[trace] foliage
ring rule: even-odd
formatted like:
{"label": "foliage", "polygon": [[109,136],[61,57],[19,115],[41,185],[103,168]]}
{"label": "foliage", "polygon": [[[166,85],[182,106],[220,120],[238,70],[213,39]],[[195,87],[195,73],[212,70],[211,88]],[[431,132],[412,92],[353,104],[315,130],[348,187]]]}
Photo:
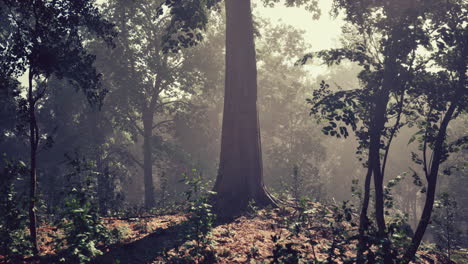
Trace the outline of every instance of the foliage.
{"label": "foliage", "polygon": [[130,233],[130,228],[126,225],[119,225],[117,226],[116,226],[109,231],[109,243],[113,244],[116,243],[120,243],[124,241],[124,239],[126,239]]}
{"label": "foliage", "polygon": [[247,207],[247,211],[246,212],[249,217],[254,217],[258,215],[258,212],[260,208],[257,206],[254,200],[250,200]]}
{"label": "foliage", "polygon": [[[318,1],[316,0],[287,0],[283,2],[286,7],[303,7],[303,8],[311,13],[313,19],[319,19],[321,15],[321,11],[319,7],[318,6]],[[279,2],[281,1],[279,0],[262,0],[265,6],[273,7],[273,6]]]}
{"label": "foliage", "polygon": [[18,256],[28,256],[32,251],[25,232],[27,217],[26,213],[24,209],[26,204],[24,198],[17,193],[19,183],[27,173],[27,166],[21,161],[12,161],[8,160],[4,156],[3,168],[0,174],[0,212],[2,212],[0,215],[0,255],[4,256],[7,260],[11,257]]}
{"label": "foliage", "polygon": [[187,185],[188,189],[184,193],[188,204],[187,213],[189,215],[184,227],[184,235],[180,238],[187,241],[180,248],[176,248],[176,256],[170,256],[166,254],[166,261],[173,263],[216,263],[217,259],[216,251],[212,247],[214,242],[211,238],[211,231],[216,220],[216,216],[213,211],[210,203],[211,198],[214,193],[208,190],[209,182],[203,182],[202,174],[193,168],[192,175],[184,174],[183,182]]}
{"label": "foliage", "polygon": [[[449,151],[458,149],[464,140],[455,140],[451,149],[445,142],[446,130],[449,122],[458,116],[461,111],[466,111],[466,105],[463,101],[466,76],[466,49],[466,21],[461,17],[466,16],[466,5],[459,1],[443,3],[438,1],[424,3],[425,8],[416,8],[417,1],[409,1],[404,5],[393,2],[358,1],[343,1],[339,0],[334,3],[335,12],[344,11],[348,25],[343,28],[344,38],[342,48],[327,50],[307,55],[298,63],[306,63],[310,58],[319,57],[329,66],[342,63],[345,59],[362,66],[362,71],[358,74],[362,89],[340,89],[333,91],[324,81],[307,102],[312,105],[310,113],[325,123],[322,130],[324,134],[339,137],[349,137],[348,127],[353,130],[359,142],[357,153],[368,169],[361,216],[361,221],[367,220],[367,211],[370,194],[369,181],[373,176],[375,188],[375,217],[378,228],[376,238],[383,249],[384,262],[389,263],[401,254],[392,251],[407,247],[403,262],[408,263],[414,255],[429,222],[432,209],[426,206],[420,223],[411,243],[394,238],[399,235],[393,233],[393,224],[387,223],[384,214],[390,214],[385,208],[393,208],[393,198],[389,191],[402,177],[390,181],[388,187],[384,188],[384,178],[390,146],[402,127],[417,124],[421,130],[417,133],[423,158],[413,152],[412,159],[422,167],[428,180],[428,191],[426,197],[426,205],[432,205],[439,165],[447,159]],[[428,70],[431,64],[441,66],[441,71],[434,73]],[[426,57],[419,54],[418,49],[426,49],[430,55]],[[428,148],[433,150],[431,161],[426,157]],[[428,22],[422,14],[430,15],[433,19]],[[361,247],[365,242],[362,233],[359,240]],[[361,223],[361,229],[367,228],[367,224]],[[417,184],[422,185],[414,173]]]}
{"label": "foliage", "polygon": [[27,1],[0,1],[0,8],[8,10],[6,18],[1,23],[2,41],[0,51],[2,78],[13,78],[18,80],[21,75],[27,77],[27,85],[21,86],[24,97],[20,98],[18,111],[29,128],[29,133],[22,131],[24,137],[29,139],[30,159],[29,227],[34,254],[38,255],[36,214],[37,206],[37,156],[39,147],[47,147],[51,145],[51,136],[41,134],[37,119],[37,110],[49,87],[49,80],[53,78],[67,80],[70,86],[83,91],[89,103],[99,107],[106,92],[100,85],[100,77],[93,65],[95,57],[86,50],[82,35],[89,34],[100,37],[110,46],[115,33],[112,29],[113,25],[102,19],[94,1],[87,0],[67,1],[41,1],[29,0]]}
{"label": "foliage", "polygon": [[[94,57],[86,52],[82,40],[82,31],[92,32],[101,37],[110,45],[112,37],[116,34],[112,31],[112,25],[101,18],[98,9],[94,6],[93,1],[82,0],[78,1],[62,1],[53,3],[37,1],[1,1],[10,10],[8,24],[3,26],[12,33],[4,50],[0,51],[5,58],[2,70],[6,70],[8,75],[16,77],[22,75],[30,66],[33,70],[31,74],[37,77],[41,75],[48,77],[53,74],[60,78],[68,79],[77,88],[83,89],[90,101],[99,102],[103,96],[97,84],[99,76],[92,66]],[[44,91],[39,90],[36,95],[40,98]]]}
{"label": "foliage", "polygon": [[196,244],[190,252],[193,257],[203,257],[206,262],[212,261],[215,256],[210,248],[211,241],[210,238],[210,233],[215,222],[216,216],[213,211],[210,202],[211,197],[215,194],[208,190],[209,183],[204,183],[201,174],[194,170],[193,171],[194,175],[191,177],[187,175],[184,175],[185,183],[189,188],[185,193],[189,207],[188,211],[189,215],[186,237],[190,240],[194,240]]}
{"label": "foliage", "polygon": [[177,52],[184,48],[188,48],[197,44],[203,40],[202,30],[206,30],[206,26],[208,22],[209,9],[216,9],[217,5],[221,0],[205,0],[201,1],[197,0],[182,1],[178,0],[167,0],[165,1],[161,1],[161,5],[157,9],[157,17],[163,16],[165,8],[169,9],[171,16],[171,22],[163,38],[164,52]]}
{"label": "foliage", "polygon": [[[349,257],[347,253],[352,249],[352,243],[355,238],[353,235],[355,224],[352,219],[353,211],[346,201],[340,206],[333,205],[329,208],[322,208],[310,207],[310,202],[303,198],[298,204],[292,217],[287,218],[279,222],[277,226],[273,226],[273,228],[284,226],[290,231],[289,235],[283,236],[282,231],[276,233],[271,239],[275,244],[272,250],[272,255],[268,257],[272,263],[351,263],[356,260]],[[302,236],[306,237],[306,243],[298,243],[293,240]],[[321,238],[326,238],[327,244],[318,246]],[[318,253],[319,252],[326,256],[325,258],[319,258]],[[306,253],[312,254],[311,259]]]}
{"label": "foliage", "polygon": [[457,227],[455,220],[456,221],[458,211],[458,207],[456,201],[447,193],[441,193],[436,201],[434,206],[435,210],[434,215],[432,219],[432,230],[434,230],[436,239],[436,243],[439,249],[446,254],[448,259],[451,260],[453,256],[453,252],[458,249],[460,249],[460,231]]}
{"label": "foliage", "polygon": [[82,158],[75,158],[69,157],[70,172],[67,176],[70,190],[64,201],[61,218],[57,226],[63,235],[56,236],[58,253],[61,262],[72,263],[89,263],[93,258],[102,254],[98,247],[99,243],[106,243],[117,238],[110,236],[109,232],[102,222],[99,215],[96,200],[97,195],[96,184],[96,178],[95,164]]}
{"label": "foliage", "polygon": [[[273,255],[268,258],[272,259],[270,263],[278,264],[283,263],[285,263],[298,264],[301,257],[300,255],[300,251],[297,250],[293,247],[298,245],[292,243],[280,244],[276,243],[274,247],[272,254]],[[276,242],[274,238],[273,240],[275,242]]]}
{"label": "foliage", "polygon": [[[317,136],[317,129],[308,122],[308,116],[304,114],[307,108],[304,104],[304,95],[309,89],[304,77],[308,74],[304,68],[294,66],[294,61],[310,47],[304,38],[303,32],[289,25],[274,25],[272,21],[265,19],[257,19],[259,35],[256,40],[258,72],[258,105],[261,115],[260,124],[262,128],[262,143],[265,180],[273,191],[299,199],[296,195],[319,199],[324,198],[323,189],[324,179],[319,171],[323,168],[320,163],[325,160],[327,155],[323,144]],[[293,173],[296,166],[298,169],[297,174]],[[303,185],[297,190],[298,185]],[[277,43],[275,46],[270,43]]]}
{"label": "foliage", "polygon": [[93,258],[103,253],[97,248],[99,243],[104,242],[108,240],[108,231],[102,223],[97,212],[96,206],[94,206],[90,200],[86,189],[77,190],[75,188],[71,190],[70,194],[65,201],[65,206],[62,219],[58,227],[63,230],[64,237],[59,239],[58,247],[65,247],[59,254],[60,258],[60,262],[71,263],[89,263]]}

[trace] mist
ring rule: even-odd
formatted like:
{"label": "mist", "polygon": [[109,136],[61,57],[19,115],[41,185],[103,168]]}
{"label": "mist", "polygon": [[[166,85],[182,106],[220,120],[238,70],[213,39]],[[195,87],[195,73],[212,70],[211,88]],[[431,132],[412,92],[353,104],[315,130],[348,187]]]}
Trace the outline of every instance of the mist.
{"label": "mist", "polygon": [[463,1],[286,1],[266,0],[162,1],[156,0],[0,1],[0,179],[0,262],[10,263],[242,263],[430,263],[465,263],[468,244],[467,147],[467,4]]}

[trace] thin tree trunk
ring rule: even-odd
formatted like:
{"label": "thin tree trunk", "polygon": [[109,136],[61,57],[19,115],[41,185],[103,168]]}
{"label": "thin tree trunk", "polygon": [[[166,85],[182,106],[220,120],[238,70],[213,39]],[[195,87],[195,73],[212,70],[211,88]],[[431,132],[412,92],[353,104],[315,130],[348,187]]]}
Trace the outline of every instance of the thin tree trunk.
{"label": "thin tree trunk", "polygon": [[35,206],[36,198],[36,188],[37,184],[36,171],[36,162],[38,142],[38,136],[37,123],[35,113],[35,102],[33,94],[33,76],[32,69],[30,69],[28,79],[29,83],[28,96],[28,109],[29,119],[30,133],[29,137],[30,145],[30,187],[29,220],[29,228],[33,250],[34,255],[38,255],[37,235],[36,210]]}
{"label": "thin tree trunk", "polygon": [[418,223],[417,220],[417,216],[418,200],[417,193],[415,190],[413,197],[414,197],[413,204],[412,212],[413,218],[413,228],[417,228],[416,227]]}
{"label": "thin tree trunk", "polygon": [[390,254],[390,245],[387,238],[385,218],[384,199],[384,183],[383,174],[380,157],[381,144],[381,140],[387,118],[387,107],[389,100],[390,92],[397,87],[396,79],[397,79],[396,65],[394,48],[390,46],[385,50],[384,73],[381,89],[374,96],[374,112],[371,120],[371,124],[369,132],[370,136],[369,157],[370,162],[372,165],[372,169],[374,181],[375,195],[375,215],[378,228],[378,234],[380,239],[384,241],[383,247],[384,257],[384,263],[388,264],[392,262]]}
{"label": "thin tree trunk", "polygon": [[361,264],[366,262],[363,256],[364,253],[367,249],[367,245],[366,232],[368,228],[369,224],[369,220],[367,215],[370,198],[370,188],[372,173],[372,166],[369,162],[364,187],[364,196],[361,210],[360,214],[359,231],[359,236],[357,256],[357,263]]}
{"label": "thin tree trunk", "polygon": [[[403,259],[404,264],[408,263],[413,259],[426,231],[427,227],[429,224],[433,209],[437,184],[438,173],[444,151],[443,146],[446,136],[446,131],[449,123],[458,105],[458,101],[462,96],[465,89],[464,84],[466,81],[466,76],[463,72],[461,79],[464,80],[460,82],[464,85],[459,88],[453,100],[442,121],[434,146],[432,163],[430,168],[430,172],[427,178],[428,182],[428,185],[425,203],[421,217],[414,235],[412,241],[411,245],[405,253]],[[466,72],[466,65],[465,70]]]}
{"label": "thin tree trunk", "polygon": [[375,95],[374,104],[374,112],[369,132],[370,136],[369,147],[369,164],[371,168],[374,180],[375,196],[375,214],[379,235],[382,239],[385,237],[386,228],[384,216],[384,208],[383,185],[383,176],[381,172],[380,155],[380,143],[385,123],[385,118],[389,94],[388,86],[383,86],[381,91]]}
{"label": "thin tree trunk", "polygon": [[[371,136],[371,138],[374,137],[374,140],[371,139],[370,144],[370,152],[372,156],[372,169],[374,178],[375,198],[375,215],[378,228],[378,235],[379,239],[383,242],[382,248],[384,256],[384,263],[387,264],[393,263],[390,254],[390,241],[388,241],[386,227],[384,209],[384,201],[383,180],[383,176],[381,171],[380,158],[380,144],[381,132],[383,128],[384,122],[380,121],[376,124],[382,124],[382,128],[375,132],[375,135]],[[385,108],[386,110],[386,103]]]}
{"label": "thin tree trunk", "polygon": [[153,177],[153,172],[152,168],[153,164],[152,157],[152,137],[153,115],[149,111],[145,110],[143,114],[143,126],[144,138],[143,147],[144,159],[143,163],[144,175],[145,205],[147,209],[153,208],[155,204],[154,190]]}
{"label": "thin tree trunk", "polygon": [[215,200],[215,207],[219,216],[224,217],[236,216],[247,208],[249,201],[253,200],[258,206],[275,205],[273,199],[265,189],[263,179],[260,132],[257,108],[257,78],[256,59],[253,32],[253,25],[250,0],[226,0],[226,65],[225,88],[224,111],[221,142],[220,167],[214,190],[217,194]]}

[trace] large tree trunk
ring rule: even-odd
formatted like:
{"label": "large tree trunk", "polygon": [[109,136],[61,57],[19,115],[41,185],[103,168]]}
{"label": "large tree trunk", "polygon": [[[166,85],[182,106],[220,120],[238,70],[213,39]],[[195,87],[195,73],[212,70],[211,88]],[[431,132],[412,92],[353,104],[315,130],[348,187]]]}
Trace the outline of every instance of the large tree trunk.
{"label": "large tree trunk", "polygon": [[249,201],[253,201],[260,206],[273,205],[274,201],[264,188],[263,178],[260,133],[257,109],[257,75],[255,51],[253,32],[253,25],[250,0],[226,0],[226,65],[225,88],[224,111],[222,131],[220,162],[219,172],[214,189],[217,194],[215,200],[215,208],[220,217],[230,217],[238,215],[247,208]]}
{"label": "large tree trunk", "polygon": [[29,209],[29,228],[33,250],[34,255],[38,255],[37,234],[36,211],[35,205],[36,197],[36,188],[37,184],[36,173],[36,162],[38,142],[38,133],[36,117],[35,112],[35,99],[33,95],[33,74],[30,68],[29,76],[28,101],[28,109],[29,119],[30,133],[29,137],[30,149],[30,186]]}
{"label": "large tree trunk", "polygon": [[144,174],[145,206],[148,209],[153,208],[155,205],[154,189],[153,180],[153,174],[152,167],[153,163],[152,158],[152,137],[153,115],[146,109],[143,114],[143,124],[144,140],[143,144],[144,160],[143,164]]}

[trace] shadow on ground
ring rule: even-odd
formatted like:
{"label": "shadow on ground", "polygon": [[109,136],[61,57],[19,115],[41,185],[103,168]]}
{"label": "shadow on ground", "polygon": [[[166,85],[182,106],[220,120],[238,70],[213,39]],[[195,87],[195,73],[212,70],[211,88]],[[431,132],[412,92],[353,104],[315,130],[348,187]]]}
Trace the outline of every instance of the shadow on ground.
{"label": "shadow on ground", "polygon": [[184,221],[184,222],[169,227],[165,229],[160,228],[143,238],[129,243],[112,245],[109,247],[109,251],[103,255],[96,258],[92,263],[99,264],[113,264],[117,263],[126,264],[138,264],[151,262],[157,257],[162,255],[166,251],[182,245],[186,241],[185,236],[185,232],[187,229],[188,222]]}
{"label": "shadow on ground", "polygon": [[[97,264],[113,264],[117,263],[124,264],[135,264],[148,263],[154,260],[159,256],[163,255],[165,251],[179,247],[187,241],[186,236],[186,231],[190,223],[187,220],[179,224],[171,226],[165,229],[161,228],[141,239],[129,243],[113,245],[109,247],[109,251],[103,255],[96,258],[92,263]],[[214,226],[225,224],[230,221],[221,221]]]}

